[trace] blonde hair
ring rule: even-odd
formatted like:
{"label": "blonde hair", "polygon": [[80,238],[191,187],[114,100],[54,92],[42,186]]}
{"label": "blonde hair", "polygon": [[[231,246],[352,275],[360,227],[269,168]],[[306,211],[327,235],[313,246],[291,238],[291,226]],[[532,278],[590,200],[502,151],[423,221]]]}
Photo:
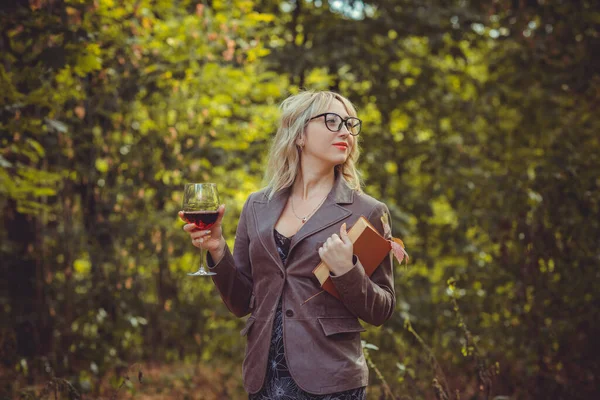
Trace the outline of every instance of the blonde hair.
{"label": "blonde hair", "polygon": [[[268,163],[265,178],[268,198],[271,199],[275,193],[292,185],[296,178],[300,168],[300,152],[296,143],[303,133],[308,120],[313,116],[327,111],[332,102],[336,100],[341,102],[349,115],[353,117],[357,116],[355,108],[349,100],[337,93],[329,91],[304,91],[286,98],[280,105],[281,113],[277,132],[273,140],[268,157]],[[357,140],[355,140],[349,155],[344,163],[335,167],[337,173],[341,173],[349,187],[360,192],[362,191],[360,175],[356,167],[356,163],[360,153]]]}

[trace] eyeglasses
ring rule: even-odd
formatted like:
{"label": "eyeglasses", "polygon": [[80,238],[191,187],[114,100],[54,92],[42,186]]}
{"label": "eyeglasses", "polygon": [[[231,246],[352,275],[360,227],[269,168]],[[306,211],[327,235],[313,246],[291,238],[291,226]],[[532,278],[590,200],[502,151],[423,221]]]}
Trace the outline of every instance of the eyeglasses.
{"label": "eyeglasses", "polygon": [[309,121],[322,117],[324,117],[325,124],[328,129],[333,132],[339,132],[342,128],[344,124],[349,133],[353,136],[357,136],[361,130],[362,122],[360,119],[353,117],[348,117],[344,119],[339,115],[335,113],[324,113],[313,117],[308,120]]}

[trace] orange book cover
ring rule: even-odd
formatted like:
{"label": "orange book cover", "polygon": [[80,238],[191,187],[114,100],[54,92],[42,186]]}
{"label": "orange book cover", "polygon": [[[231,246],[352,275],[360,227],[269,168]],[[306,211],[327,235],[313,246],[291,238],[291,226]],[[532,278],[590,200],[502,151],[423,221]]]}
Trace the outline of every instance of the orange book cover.
{"label": "orange book cover", "polygon": [[[364,216],[361,216],[348,232],[348,235],[353,244],[353,252],[359,259],[367,275],[370,277],[375,270],[389,253],[391,249],[391,245],[369,222]],[[329,269],[325,263],[321,262],[312,272],[318,279],[323,289],[340,300],[340,296],[335,287],[331,279]]]}

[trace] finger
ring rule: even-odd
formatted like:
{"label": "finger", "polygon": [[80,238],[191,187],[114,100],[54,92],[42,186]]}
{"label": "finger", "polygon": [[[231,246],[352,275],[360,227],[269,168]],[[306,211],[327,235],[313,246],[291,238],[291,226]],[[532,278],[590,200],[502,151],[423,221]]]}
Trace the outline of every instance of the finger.
{"label": "finger", "polygon": [[189,233],[191,233],[197,230],[197,226],[194,224],[187,224],[183,226],[183,230]]}
{"label": "finger", "polygon": [[203,230],[199,231],[196,231],[192,233],[191,232],[191,237],[193,240],[203,238],[211,234],[211,231],[209,230]]}
{"label": "finger", "polygon": [[331,236],[332,242],[334,242],[341,241],[340,237],[336,234],[334,234]]}
{"label": "finger", "polygon": [[341,225],[340,232],[340,237],[344,244],[348,244],[352,242],[351,241],[348,235],[346,222]]}
{"label": "finger", "polygon": [[326,250],[322,247],[321,246],[318,250],[318,253],[321,258],[322,258],[323,255],[325,251]]}
{"label": "finger", "polygon": [[225,211],[225,204],[223,204],[219,206],[218,211],[219,215],[216,222],[215,221],[215,225],[219,226],[220,225],[224,215]]}
{"label": "finger", "polygon": [[201,232],[201,231],[198,226],[197,226],[194,224],[186,224],[185,226],[184,224],[183,230],[190,234],[194,232]]}
{"label": "finger", "polygon": [[179,217],[182,221],[187,222],[184,218],[183,215],[183,211],[179,211],[178,214]]}
{"label": "finger", "polygon": [[197,244],[206,243],[207,241],[211,239],[210,236],[203,235],[198,237],[192,238],[192,242]]}

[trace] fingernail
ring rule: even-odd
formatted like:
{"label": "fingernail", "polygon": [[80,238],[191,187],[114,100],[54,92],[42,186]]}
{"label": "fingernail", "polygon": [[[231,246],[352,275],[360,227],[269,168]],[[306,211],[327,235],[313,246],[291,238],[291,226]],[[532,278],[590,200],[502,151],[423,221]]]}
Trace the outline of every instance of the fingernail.
{"label": "fingernail", "polygon": [[202,238],[200,238],[199,241],[201,243],[203,243],[204,239]]}

